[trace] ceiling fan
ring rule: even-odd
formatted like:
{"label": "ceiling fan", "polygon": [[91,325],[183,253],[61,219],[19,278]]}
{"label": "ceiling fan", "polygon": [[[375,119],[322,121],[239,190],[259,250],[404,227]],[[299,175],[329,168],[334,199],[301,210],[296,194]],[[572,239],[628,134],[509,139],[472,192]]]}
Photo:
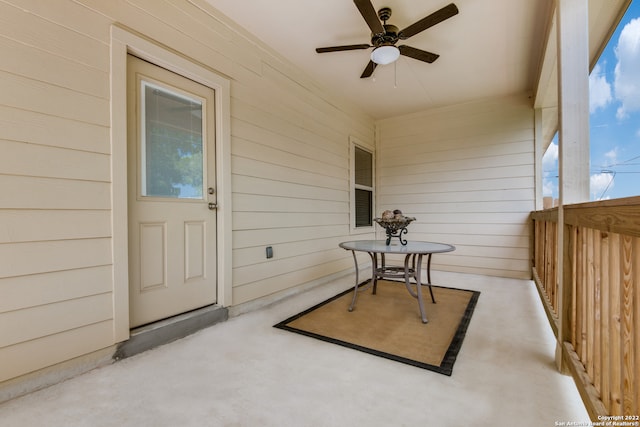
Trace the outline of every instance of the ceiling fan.
{"label": "ceiling fan", "polygon": [[373,48],[371,59],[360,77],[367,78],[372,75],[377,65],[385,65],[396,61],[401,55],[429,63],[434,62],[440,55],[405,45],[395,46],[399,40],[405,40],[459,13],[455,4],[451,3],[400,31],[395,25],[386,24],[392,13],[391,8],[385,7],[376,12],[370,0],[354,0],[355,4],[372,32],[371,44],[361,44],[316,48],[316,53],[322,53]]}

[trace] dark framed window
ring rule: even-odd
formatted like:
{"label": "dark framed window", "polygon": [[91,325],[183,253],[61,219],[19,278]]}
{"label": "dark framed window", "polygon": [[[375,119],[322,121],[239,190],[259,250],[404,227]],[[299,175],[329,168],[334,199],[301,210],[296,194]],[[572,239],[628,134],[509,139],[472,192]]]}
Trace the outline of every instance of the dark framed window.
{"label": "dark framed window", "polygon": [[353,178],[352,201],[354,207],[352,211],[352,219],[354,228],[372,227],[374,214],[374,159],[373,152],[353,142],[352,143],[352,166],[353,170],[352,174]]}
{"label": "dark framed window", "polygon": [[356,213],[355,217],[356,223],[355,222],[356,227],[372,226],[372,192],[368,190],[356,189],[355,192],[355,205]]}

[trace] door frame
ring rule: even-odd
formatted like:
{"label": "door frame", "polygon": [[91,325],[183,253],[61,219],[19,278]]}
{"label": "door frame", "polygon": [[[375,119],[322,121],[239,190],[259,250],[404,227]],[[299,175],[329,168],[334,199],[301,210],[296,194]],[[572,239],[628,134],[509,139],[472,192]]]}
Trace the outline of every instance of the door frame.
{"label": "door frame", "polygon": [[232,305],[232,218],[231,199],[230,79],[183,57],[164,47],[132,33],[116,25],[111,26],[111,66],[110,70],[111,82],[111,149],[112,205],[113,297],[114,343],[126,340],[130,337],[129,316],[129,272],[128,249],[127,161],[127,54],[131,54],[211,88],[215,91],[216,184],[218,209],[217,214],[217,304],[226,307]]}

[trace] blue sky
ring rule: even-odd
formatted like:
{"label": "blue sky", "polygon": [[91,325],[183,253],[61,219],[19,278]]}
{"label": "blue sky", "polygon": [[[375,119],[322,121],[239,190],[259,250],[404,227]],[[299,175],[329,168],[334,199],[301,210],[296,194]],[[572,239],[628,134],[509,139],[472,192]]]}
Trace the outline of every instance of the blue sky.
{"label": "blue sky", "polygon": [[[633,0],[623,19],[613,35],[590,76],[590,150],[591,200],[608,199],[640,195],[640,0]],[[543,185],[543,195],[558,198],[557,159],[557,136],[545,154],[543,161],[544,180]]]}

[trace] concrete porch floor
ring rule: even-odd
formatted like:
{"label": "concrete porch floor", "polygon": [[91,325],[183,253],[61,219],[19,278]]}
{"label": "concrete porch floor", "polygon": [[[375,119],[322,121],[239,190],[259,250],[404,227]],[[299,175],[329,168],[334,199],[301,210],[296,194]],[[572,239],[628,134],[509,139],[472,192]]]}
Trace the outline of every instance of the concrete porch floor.
{"label": "concrete porch floor", "polygon": [[478,290],[481,294],[451,377],[446,376],[274,328],[274,324],[351,286],[354,276],[343,278],[260,309],[235,317],[182,339],[0,405],[0,426],[30,427],[115,426],[303,426],[511,426],[552,427],[558,421],[587,422],[589,418],[571,378],[558,373],[554,364],[555,341],[532,282],[434,271],[433,284]]}

